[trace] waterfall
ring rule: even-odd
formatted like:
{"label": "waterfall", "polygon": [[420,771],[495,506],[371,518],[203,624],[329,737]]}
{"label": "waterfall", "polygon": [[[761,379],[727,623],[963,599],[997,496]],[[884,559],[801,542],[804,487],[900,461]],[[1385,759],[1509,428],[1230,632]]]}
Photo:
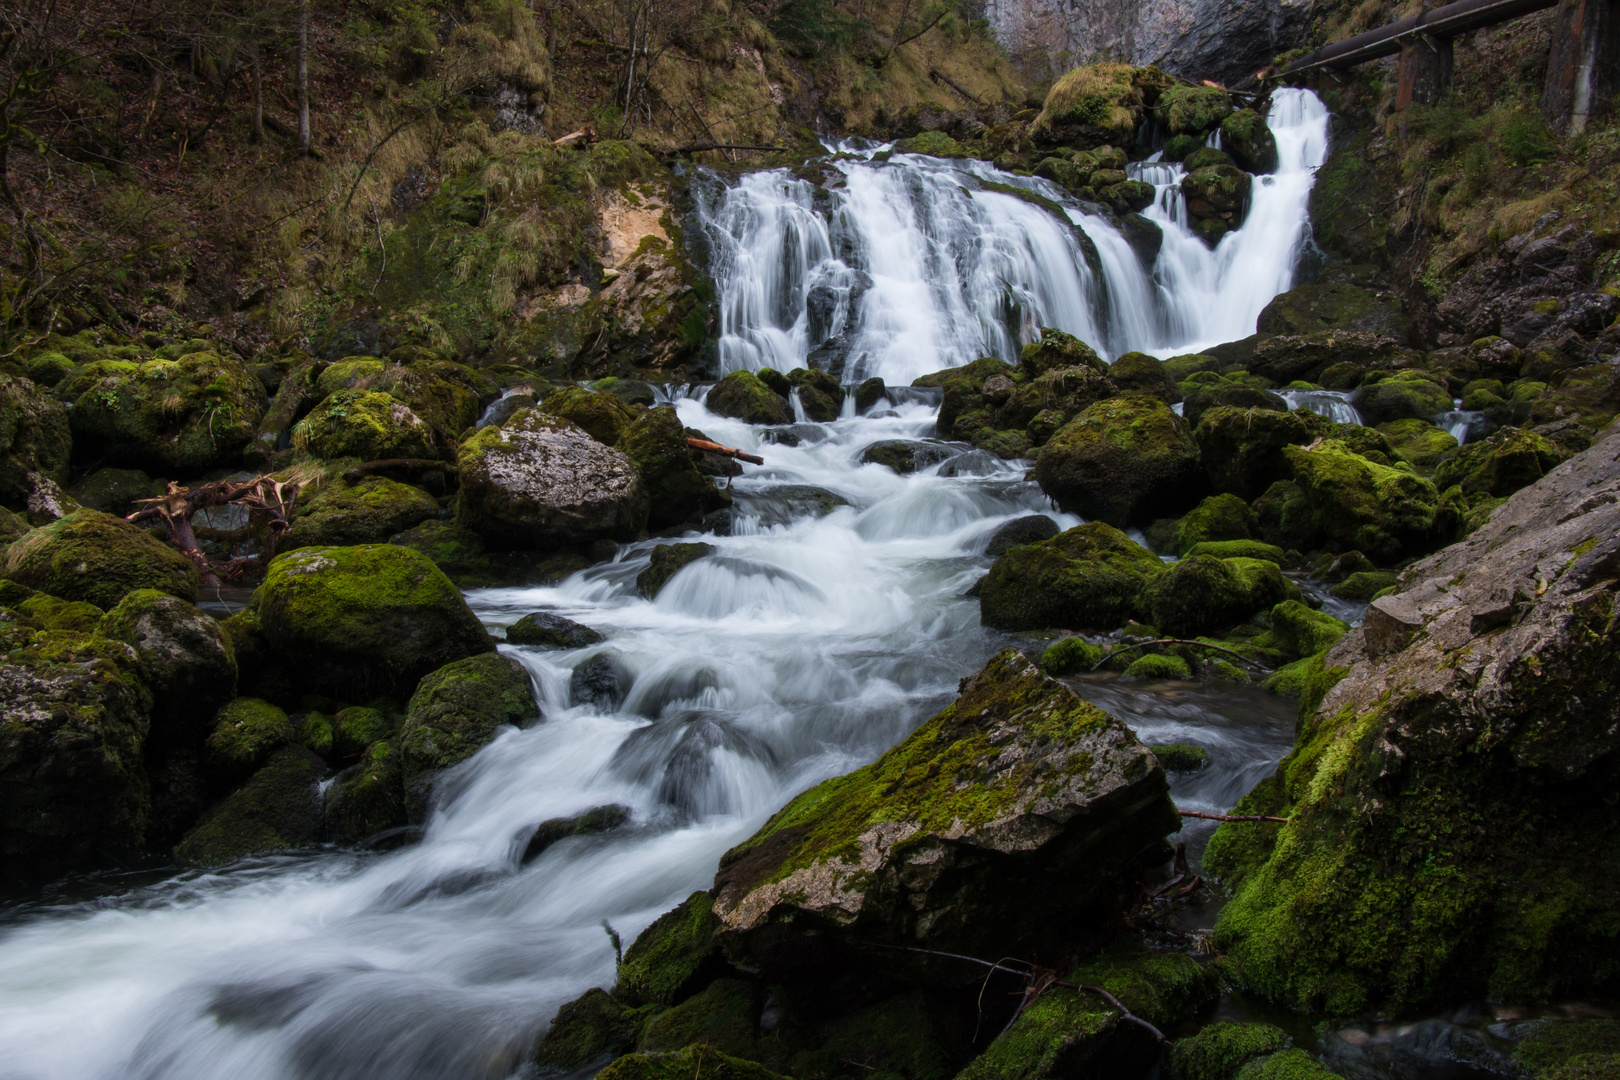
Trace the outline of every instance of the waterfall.
{"label": "waterfall", "polygon": [[1111,220],[1044,179],[1008,174],[976,160],[944,160],[846,144],[822,165],[826,180],[819,184],[785,169],[752,173],[727,186],[714,179],[698,186],[698,219],[711,241],[713,274],[719,296],[721,370],[820,366],[851,383],[875,374],[895,384],[987,355],[1015,363],[1019,349],[1047,325],[1073,333],[1109,358],[1134,349],[1165,357],[1249,336],[1264,305],[1290,286],[1308,234],[1307,200],[1326,151],[1326,108],[1308,91],[1284,89],[1275,93],[1269,120],[1280,151],[1277,173],[1256,177],[1247,220],[1211,250],[1191,232],[1178,190],[1182,168],[1155,160],[1130,167],[1133,174],[1157,187],[1157,199],[1144,215],[1161,227],[1165,240],[1153,265],[1147,267]]}

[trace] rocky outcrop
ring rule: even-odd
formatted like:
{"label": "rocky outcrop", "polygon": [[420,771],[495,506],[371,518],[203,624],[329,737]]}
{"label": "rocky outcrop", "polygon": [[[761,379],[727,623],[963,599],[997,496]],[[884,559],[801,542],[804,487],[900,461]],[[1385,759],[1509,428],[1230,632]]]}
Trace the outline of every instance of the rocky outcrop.
{"label": "rocky outcrop", "polygon": [[1601,441],[1504,502],[1473,536],[1407,568],[1399,592],[1373,602],[1364,623],[1311,665],[1294,753],[1236,811],[1286,816],[1288,824],[1224,824],[1210,845],[1205,864],[1237,890],[1217,925],[1217,941],[1249,988],[1296,1008],[1339,1014],[1398,1011],[1485,995],[1506,1000],[1582,994],[1620,975],[1620,947],[1608,916],[1620,902],[1620,821],[1612,801],[1620,752],[1620,696],[1614,680],[1620,583],[1620,431],[1611,425]]}
{"label": "rocky outcrop", "polygon": [[862,954],[866,963],[892,968],[894,955],[861,951],[872,943],[911,944],[981,956],[1014,954],[1037,941],[1056,949],[1053,933],[1084,939],[1089,918],[1109,910],[1121,878],[1177,826],[1161,768],[1124,725],[1045,677],[1023,655],[1008,649],[962,684],[962,697],[871,765],[818,785],[792,801],[746,842],[726,854],[716,878],[713,910],[720,923],[719,940],[733,962],[764,970],[806,972]]}

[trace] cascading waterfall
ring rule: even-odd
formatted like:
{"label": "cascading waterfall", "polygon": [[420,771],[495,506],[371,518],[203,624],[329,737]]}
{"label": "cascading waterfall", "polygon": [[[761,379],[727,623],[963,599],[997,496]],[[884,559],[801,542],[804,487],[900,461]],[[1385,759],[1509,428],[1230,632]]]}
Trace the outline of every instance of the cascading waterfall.
{"label": "cascading waterfall", "polygon": [[[831,179],[820,186],[785,169],[749,174],[732,186],[710,185],[699,201],[699,216],[713,243],[712,270],[720,297],[720,363],[723,370],[817,366],[836,371],[849,383],[875,374],[894,384],[986,355],[1016,362],[1018,349],[1047,325],[1067,330],[1110,356],[1135,349],[1166,357],[1250,335],[1263,305],[1290,286],[1308,234],[1306,205],[1316,170],[1326,157],[1326,109],[1313,93],[1284,89],[1275,93],[1269,119],[1280,151],[1277,173],[1257,177],[1246,222],[1211,250],[1190,231],[1178,190],[1181,166],[1153,161],[1130,169],[1159,190],[1147,216],[1161,226],[1165,240],[1153,266],[1147,268],[1115,226],[1046,180],[1004,173],[976,160],[944,160],[845,147],[825,164]],[[1068,221],[1006,189],[1023,189],[1062,207]]]}
{"label": "cascading waterfall", "polygon": [[[653,602],[635,592],[651,541],[550,588],[483,590],[468,599],[492,627],[544,608],[604,631],[606,644],[567,653],[505,647],[531,671],[546,719],[524,731],[507,730],[450,775],[420,843],[394,852],[332,851],[277,856],[140,883],[114,877],[75,886],[98,897],[14,905],[0,913],[0,1076],[7,1080],[505,1077],[518,1073],[556,1007],[614,976],[606,919],[626,940],[712,877],[719,857],[805,786],[875,758],[953,696],[958,681],[1004,644],[962,595],[988,564],[984,549],[995,529],[1015,516],[1045,512],[1067,527],[1018,466],[958,445],[944,461],[905,477],[860,459],[872,442],[932,436],[938,401],[901,387],[869,415],[790,427],[796,446],[707,411],[699,399],[670,394],[683,423],[768,460],[734,485],[738,504],[730,536],[705,537],[719,552],[680,571]],[[1056,200],[1067,198],[1043,181],[1005,176],[982,164],[844,157],[830,164],[843,179],[830,193],[778,171],[748,175],[709,203],[729,367],[796,367],[831,338],[841,343],[846,381],[875,374],[895,383],[985,354],[1009,357],[1043,325],[1058,325],[1109,350],[1181,351],[1226,324],[1197,305],[1241,302],[1252,313],[1287,282],[1304,229],[1303,194],[1320,153],[1321,105],[1307,95],[1281,92],[1272,116],[1289,165],[1275,177],[1278,199],[1258,198],[1247,225],[1198,263],[1215,276],[1203,293],[1167,285],[1165,255],[1151,276],[1119,232],[1067,201],[1068,226],[1041,207],[983,185],[1005,183]],[[1221,811],[1288,749],[1293,732],[1287,703],[1228,690],[1184,689],[1172,697],[1116,689],[1108,703],[1150,738],[1210,747],[1212,768],[1171,782],[1182,806]],[[611,803],[631,808],[629,824],[598,836],[563,839],[526,866],[520,858],[535,824]],[[570,670],[601,652],[613,652],[630,685],[613,707],[570,700]],[[1186,232],[1165,212],[1167,249]]]}

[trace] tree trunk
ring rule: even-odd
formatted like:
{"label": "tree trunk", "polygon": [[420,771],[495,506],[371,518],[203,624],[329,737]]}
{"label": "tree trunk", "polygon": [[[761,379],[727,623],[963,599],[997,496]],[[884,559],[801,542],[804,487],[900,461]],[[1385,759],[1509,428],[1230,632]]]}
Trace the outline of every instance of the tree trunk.
{"label": "tree trunk", "polygon": [[311,147],[311,132],[309,106],[308,68],[309,0],[300,0],[298,23],[297,62],[297,96],[299,112],[298,129],[299,150],[300,154],[309,155]]}
{"label": "tree trunk", "polygon": [[251,75],[253,104],[252,137],[254,142],[262,142],[264,137],[264,117],[262,83],[262,59],[259,47],[255,44],[252,51],[252,71]]}

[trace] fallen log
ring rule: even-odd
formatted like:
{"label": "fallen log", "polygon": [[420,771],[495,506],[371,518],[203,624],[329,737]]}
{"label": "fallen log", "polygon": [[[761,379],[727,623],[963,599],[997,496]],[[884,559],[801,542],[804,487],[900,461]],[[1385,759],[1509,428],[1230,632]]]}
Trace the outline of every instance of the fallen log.
{"label": "fallen log", "polygon": [[346,470],[343,475],[345,480],[353,482],[376,473],[394,470],[418,472],[431,471],[447,471],[452,467],[445,462],[434,459],[406,458],[371,460]]}
{"label": "fallen log", "polygon": [[764,465],[766,461],[761,457],[733,448],[726,447],[708,440],[687,437],[686,441],[689,447],[707,452],[720,454],[738,460],[758,465]]}
{"label": "fallen log", "polygon": [[1259,815],[1230,815],[1177,809],[1179,816],[1225,822],[1271,822],[1284,823],[1288,822],[1289,818]]}
{"label": "fallen log", "polygon": [[699,141],[677,147],[666,153],[675,156],[711,151],[749,151],[782,152],[790,149],[786,147],[749,144],[736,144]]}
{"label": "fallen log", "polygon": [[1232,656],[1245,664],[1263,671],[1267,670],[1260,664],[1231,649],[1198,640],[1174,638],[1160,638],[1117,648],[1111,651],[1089,670],[1096,671],[1114,657],[1137,649],[1155,645],[1168,644],[1176,644],[1219,651]]}

